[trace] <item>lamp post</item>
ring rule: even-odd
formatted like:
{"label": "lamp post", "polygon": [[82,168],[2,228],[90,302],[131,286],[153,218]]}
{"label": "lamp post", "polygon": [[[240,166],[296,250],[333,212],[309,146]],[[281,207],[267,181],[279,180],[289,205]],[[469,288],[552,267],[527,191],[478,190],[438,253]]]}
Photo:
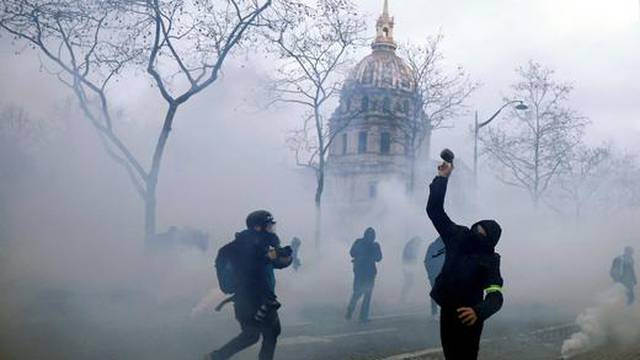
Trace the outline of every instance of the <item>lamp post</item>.
{"label": "lamp post", "polygon": [[473,167],[474,181],[474,185],[478,186],[477,185],[477,179],[478,175],[477,171],[478,161],[478,148],[479,130],[491,123],[507,106],[518,103],[515,107],[516,110],[523,111],[528,109],[528,106],[521,100],[514,100],[506,103],[495,112],[490,118],[483,122],[479,124],[478,113],[476,110],[475,114],[474,139],[474,163]]}

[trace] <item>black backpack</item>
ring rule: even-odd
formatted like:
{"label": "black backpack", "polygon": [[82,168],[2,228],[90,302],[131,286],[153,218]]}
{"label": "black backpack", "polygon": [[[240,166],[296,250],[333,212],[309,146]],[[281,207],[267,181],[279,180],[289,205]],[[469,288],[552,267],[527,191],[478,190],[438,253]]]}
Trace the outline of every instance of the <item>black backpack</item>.
{"label": "black backpack", "polygon": [[218,252],[215,262],[215,266],[220,290],[226,294],[234,294],[238,288],[237,270],[235,265],[237,254],[237,242],[232,241],[221,248]]}

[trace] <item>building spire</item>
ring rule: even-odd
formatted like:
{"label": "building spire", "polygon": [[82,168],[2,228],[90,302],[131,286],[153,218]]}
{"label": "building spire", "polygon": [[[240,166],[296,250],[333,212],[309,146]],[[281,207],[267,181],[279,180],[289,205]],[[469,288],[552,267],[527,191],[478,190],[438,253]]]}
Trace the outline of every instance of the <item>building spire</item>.
{"label": "building spire", "polygon": [[383,11],[382,15],[379,18],[376,25],[376,38],[373,43],[372,47],[374,51],[395,51],[397,47],[393,37],[394,23],[394,18],[390,16],[389,11],[389,7],[388,0],[384,0]]}

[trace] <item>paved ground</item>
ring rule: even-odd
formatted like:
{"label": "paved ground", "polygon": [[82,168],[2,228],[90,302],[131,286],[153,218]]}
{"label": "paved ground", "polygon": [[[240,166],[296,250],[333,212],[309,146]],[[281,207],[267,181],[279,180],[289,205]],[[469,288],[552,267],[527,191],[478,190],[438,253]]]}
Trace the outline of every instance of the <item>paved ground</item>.
{"label": "paved ground", "polygon": [[[438,323],[430,320],[420,314],[400,315],[377,318],[367,325],[337,325],[333,328],[316,325],[309,325],[291,328],[283,337],[278,353],[278,359],[285,360],[303,359],[318,360],[322,359],[331,360],[345,359],[356,360],[382,359],[387,360],[428,360],[443,359],[438,337]],[[576,328],[572,325],[558,324],[520,323],[505,319],[501,319],[487,325],[483,338],[481,359],[516,359],[520,360],[555,359],[559,358],[561,342]],[[255,359],[255,349],[237,358],[244,360]]]}
{"label": "paved ground", "polygon": [[[200,359],[203,354],[223,344],[239,332],[239,328],[228,312],[194,319],[188,317],[189,302],[166,305],[153,305],[147,298],[135,299],[135,295],[115,293],[106,298],[103,293],[91,299],[55,290],[39,294],[19,308],[0,307],[11,311],[0,311],[0,359],[43,359],[56,360],[95,359],[134,360],[144,359],[165,360]],[[427,318],[422,311],[391,311],[387,313],[377,313],[369,324],[346,323],[342,317],[342,307],[310,310],[304,321],[283,317],[284,330],[277,353],[277,360],[442,360],[442,354],[439,348],[438,323]],[[480,360],[530,360],[559,359],[561,343],[576,329],[571,323],[574,315],[553,314],[549,309],[536,309],[537,316],[524,320],[521,314],[534,313],[526,309],[507,306],[500,314],[487,323],[483,337]],[[625,347],[608,346],[573,358],[577,360],[640,360],[640,347]],[[238,355],[234,360],[255,360],[257,351],[256,347]],[[547,314],[548,318],[542,319],[539,314]]]}

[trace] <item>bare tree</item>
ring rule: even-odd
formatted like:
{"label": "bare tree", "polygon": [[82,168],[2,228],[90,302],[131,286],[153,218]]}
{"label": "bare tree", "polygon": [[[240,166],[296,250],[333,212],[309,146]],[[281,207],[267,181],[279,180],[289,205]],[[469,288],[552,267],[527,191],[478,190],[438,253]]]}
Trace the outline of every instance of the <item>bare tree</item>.
{"label": "bare tree", "polygon": [[325,0],[316,2],[315,7],[300,7],[297,12],[283,12],[277,20],[285,26],[279,26],[279,31],[267,33],[267,37],[275,46],[280,61],[271,86],[272,103],[292,104],[300,107],[305,111],[301,127],[291,133],[288,142],[295,154],[298,165],[312,170],[315,174],[316,182],[314,201],[316,209],[316,223],[315,242],[319,242],[320,234],[322,199],[329,148],[339,131],[331,131],[328,120],[334,105],[332,101],[338,93],[345,65],[349,63],[349,54],[363,41],[364,20],[357,12],[354,4],[349,0]]}
{"label": "bare tree", "polygon": [[48,123],[34,117],[21,107],[10,104],[0,104],[0,204],[3,204],[6,194],[10,194],[16,183],[21,181],[21,178],[33,168],[34,162],[34,155],[41,150],[55,137],[56,129]]}
{"label": "bare tree", "polygon": [[[174,120],[180,106],[218,80],[223,65],[233,50],[239,46],[250,28],[257,26],[259,17],[271,4],[271,0],[228,0],[224,1],[206,0],[136,0],[132,1],[58,0],[45,2],[26,0],[6,0],[3,4],[0,20],[0,27],[18,40],[25,42],[44,58],[43,65],[63,83],[72,89],[85,115],[96,129],[109,155],[125,169],[132,183],[145,205],[145,239],[150,240],[156,233],[156,192],[163,155]],[[167,108],[148,169],[141,162],[124,142],[115,128],[111,110],[109,86],[128,65],[144,67],[167,104]]]}
{"label": "bare tree", "polygon": [[605,201],[609,207],[618,208],[640,208],[640,183],[638,180],[640,177],[640,156],[636,153],[625,153],[614,157],[612,164],[610,178],[611,176],[610,184]]}
{"label": "bare tree", "polygon": [[559,187],[573,205],[576,217],[580,218],[584,205],[595,198],[610,176],[610,171],[613,165],[611,149],[607,146],[597,147],[589,147],[582,145],[578,145],[567,156],[567,161],[563,164],[564,168],[561,175],[558,179]]}
{"label": "bare tree", "polygon": [[416,161],[421,150],[424,150],[425,158],[430,159],[431,136],[435,130],[451,127],[450,121],[456,117],[464,114],[466,110],[465,103],[473,92],[478,88],[480,84],[471,80],[469,76],[461,66],[457,66],[453,72],[446,70],[445,58],[441,48],[441,43],[444,37],[441,33],[427,38],[424,44],[419,45],[408,43],[401,47],[402,54],[411,68],[416,86],[416,101],[418,105],[413,110],[414,114],[407,120],[397,124],[404,136],[403,140],[411,160],[411,176],[408,189],[413,192],[415,181]]}
{"label": "bare tree", "polygon": [[518,68],[516,72],[520,78],[512,87],[511,99],[523,99],[530,109],[526,112],[510,111],[507,120],[503,121],[500,126],[491,126],[481,139],[485,150],[493,160],[491,164],[497,171],[498,177],[503,183],[521,188],[527,191],[536,207],[554,181],[563,170],[573,148],[581,142],[587,120],[568,105],[570,93],[573,89],[572,85],[554,80],[554,71],[544,67],[538,63],[530,61],[527,66]]}
{"label": "bare tree", "polygon": [[146,182],[145,212],[146,216],[145,231],[147,235],[155,234],[156,224],[156,189],[164,151],[176,115],[180,106],[218,80],[224,63],[229,57],[234,49],[240,46],[242,41],[248,38],[247,30],[257,26],[261,15],[271,6],[272,0],[228,0],[224,1],[208,0],[148,0],[153,21],[153,38],[147,64],[147,69],[167,105],[162,128],[156,144]]}

